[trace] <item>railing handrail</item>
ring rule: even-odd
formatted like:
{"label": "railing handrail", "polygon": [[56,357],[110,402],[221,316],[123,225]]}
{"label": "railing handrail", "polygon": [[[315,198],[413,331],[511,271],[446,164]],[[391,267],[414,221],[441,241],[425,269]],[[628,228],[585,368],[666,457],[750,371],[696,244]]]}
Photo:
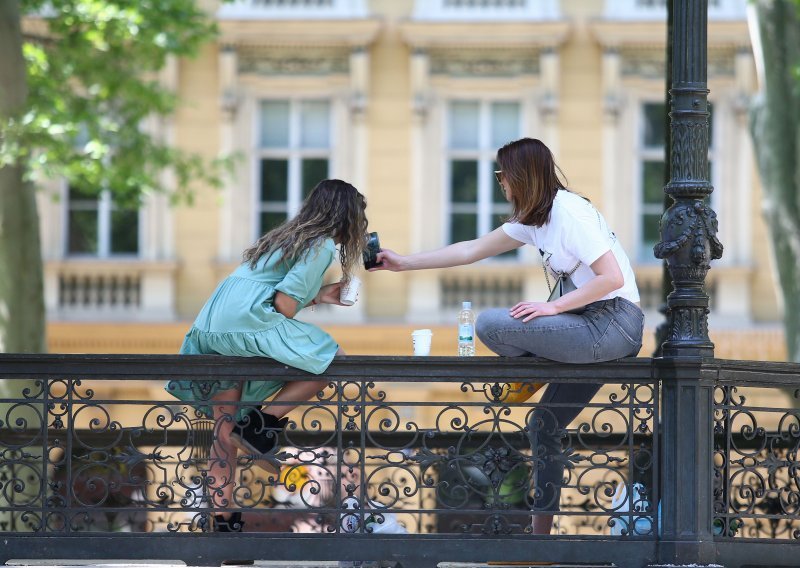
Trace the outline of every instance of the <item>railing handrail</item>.
{"label": "railing handrail", "polygon": [[262,378],[267,370],[273,378],[295,380],[304,378],[323,379],[327,377],[343,380],[351,377],[361,380],[416,382],[428,379],[448,380],[534,379],[541,376],[550,379],[591,379],[595,382],[604,382],[601,370],[615,369],[613,381],[642,379],[642,370],[651,367],[651,358],[628,358],[610,362],[587,365],[559,363],[537,358],[512,358],[488,356],[465,357],[447,356],[416,357],[410,356],[343,356],[335,358],[325,374],[317,376],[267,358],[209,355],[41,354],[0,354],[0,376],[9,377],[16,375],[25,378],[55,374],[62,376],[70,374],[85,379],[96,377],[111,380],[139,378],[189,376],[199,378],[206,376],[223,377],[227,379],[255,376]]}
{"label": "railing handrail", "polygon": [[[640,357],[593,364],[569,364],[534,358],[432,356],[423,358],[411,356],[379,355],[352,355],[336,357],[325,374],[316,376],[267,358],[208,355],[73,354],[22,354],[0,354],[0,377],[10,378],[73,374],[77,378],[88,379],[96,377],[106,380],[143,379],[168,376],[177,377],[188,375],[193,377],[212,376],[229,378],[257,376],[262,378],[266,370],[273,377],[290,380],[334,378],[340,380],[349,378],[391,382],[419,382],[429,379],[448,381],[487,379],[535,380],[538,376],[552,379],[591,380],[599,383],[629,380],[642,381],[642,369],[650,368],[652,377],[664,379],[670,375],[665,369],[697,368],[721,385],[799,387],[796,378],[800,373],[800,363],[719,359],[715,358],[658,358]],[[607,378],[607,370],[615,370],[614,379]]]}

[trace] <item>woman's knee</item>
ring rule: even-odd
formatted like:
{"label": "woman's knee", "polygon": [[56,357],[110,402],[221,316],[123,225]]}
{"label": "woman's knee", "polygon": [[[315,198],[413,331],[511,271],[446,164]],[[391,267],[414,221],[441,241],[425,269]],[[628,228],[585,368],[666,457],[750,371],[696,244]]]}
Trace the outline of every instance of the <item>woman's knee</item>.
{"label": "woman's knee", "polygon": [[479,315],[476,321],[476,335],[484,345],[497,354],[501,356],[514,357],[524,356],[530,353],[526,349],[513,345],[508,342],[508,335],[502,333],[503,326],[507,326],[509,316],[507,310],[503,309],[491,309],[483,312]]}
{"label": "woman's knee", "polygon": [[499,315],[504,315],[508,317],[507,311],[502,309],[492,309],[484,311],[479,314],[476,320],[475,329],[477,337],[484,343],[488,345],[495,342],[497,338],[496,333],[499,328]]}

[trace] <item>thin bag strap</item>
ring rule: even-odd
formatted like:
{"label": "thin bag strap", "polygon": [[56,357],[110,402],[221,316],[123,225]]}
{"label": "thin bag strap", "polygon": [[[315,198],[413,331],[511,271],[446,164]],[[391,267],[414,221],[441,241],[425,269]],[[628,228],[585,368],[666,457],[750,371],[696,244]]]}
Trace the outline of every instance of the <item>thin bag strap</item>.
{"label": "thin bag strap", "polygon": [[549,293],[552,293],[552,287],[550,283],[547,266],[546,268],[545,263],[543,256],[542,259],[542,266],[546,281]]}
{"label": "thin bag strap", "polygon": [[[552,269],[549,262],[549,255],[546,261],[545,258],[545,251],[538,249],[542,258],[542,265],[546,280],[549,292],[552,293],[552,287],[550,283],[548,272],[551,270],[558,279],[564,275],[571,277],[581,264],[579,260],[574,267],[567,272],[557,272]],[[590,203],[591,207],[595,210],[598,222],[598,223],[602,228],[602,223],[599,212],[595,206]],[[612,243],[616,241],[616,235],[611,231],[609,236]]]}
{"label": "thin bag strap", "polygon": [[554,275],[558,278],[560,278],[565,275],[571,277],[581,264],[580,260],[570,271],[566,272],[557,272],[552,269],[549,263],[549,255],[546,261],[544,256],[545,252],[540,249],[540,252],[542,256],[542,265],[546,280],[549,292],[552,293],[552,287],[550,283],[549,276],[548,272],[552,271]]}

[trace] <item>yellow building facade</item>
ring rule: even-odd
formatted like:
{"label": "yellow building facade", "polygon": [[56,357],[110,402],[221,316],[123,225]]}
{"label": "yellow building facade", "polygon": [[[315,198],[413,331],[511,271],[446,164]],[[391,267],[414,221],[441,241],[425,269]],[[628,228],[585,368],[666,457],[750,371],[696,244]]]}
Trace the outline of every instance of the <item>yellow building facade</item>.
{"label": "yellow building facade", "polygon": [[[240,0],[227,4],[204,3],[219,23],[220,36],[194,59],[169,60],[159,79],[182,100],[174,117],[144,125],[156,136],[210,159],[223,155],[236,155],[235,171],[221,190],[197,186],[193,205],[171,206],[167,196],[152,196],[134,216],[117,210],[110,194],[89,202],[54,180],[40,195],[50,350],[56,352],[175,353],[189,324],[219,281],[237,265],[243,252],[263,231],[296,212],[306,192],[324,176],[349,180],[367,196],[370,230],[379,232],[382,245],[402,253],[431,249],[490,231],[510,212],[493,178],[495,151],[504,143],[523,136],[539,138],[551,147],[572,188],[590,198],[602,210],[634,263],[650,330],[659,323],[661,265],[652,255],[662,205],[665,62],[665,2],[650,0],[353,0],[298,1]],[[747,125],[748,102],[757,87],[743,0],[709,1],[709,81],[712,116],[710,160],[714,193],[710,201],[717,212],[725,255],[712,266],[707,282],[712,304],[710,327],[719,357],[784,360],[780,308],[766,229],[759,210],[761,197]],[[478,310],[548,295],[537,250],[525,251],[455,269],[401,273],[366,273],[359,303],[349,308],[327,306],[300,316],[327,328],[350,354],[411,354],[410,330],[425,326],[434,329],[433,354],[456,354],[455,318],[462,300],[471,300]],[[642,354],[653,351],[650,332]]]}

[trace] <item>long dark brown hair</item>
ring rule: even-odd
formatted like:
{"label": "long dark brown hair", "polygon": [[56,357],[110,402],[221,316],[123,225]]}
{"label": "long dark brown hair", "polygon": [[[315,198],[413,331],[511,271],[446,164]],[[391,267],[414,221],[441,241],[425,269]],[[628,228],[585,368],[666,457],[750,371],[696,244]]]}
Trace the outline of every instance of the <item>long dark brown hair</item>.
{"label": "long dark brown hair", "polygon": [[566,189],[567,181],[562,171],[556,164],[549,148],[538,139],[524,138],[505,144],[497,151],[496,162],[502,171],[504,182],[508,185],[512,210],[511,220],[522,224],[540,227],[549,221],[552,205],[558,190]]}
{"label": "long dark brown hair", "polygon": [[365,213],[366,201],[363,195],[349,183],[336,179],[327,179],[318,183],[304,202],[298,214],[294,217],[260,237],[253,246],[244,251],[243,256],[244,261],[254,268],[262,256],[281,250],[280,262],[298,258],[305,252],[310,250],[322,239],[328,237],[338,240],[340,245],[340,259],[345,278],[349,277],[362,256],[365,247],[368,223]]}

